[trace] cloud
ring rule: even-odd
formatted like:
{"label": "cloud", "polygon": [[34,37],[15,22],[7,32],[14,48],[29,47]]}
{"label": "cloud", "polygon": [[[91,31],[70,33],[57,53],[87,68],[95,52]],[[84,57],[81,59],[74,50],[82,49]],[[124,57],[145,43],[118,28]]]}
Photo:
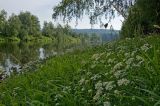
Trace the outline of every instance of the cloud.
{"label": "cloud", "polygon": [[0,3],[0,9],[10,10],[8,11],[11,12],[18,12],[24,10],[33,11],[40,10],[42,6],[43,7],[52,6],[52,7],[57,4],[60,0],[3,0],[3,1],[1,0]]}
{"label": "cloud", "polygon": [[52,21],[52,12],[53,14],[52,8],[60,2],[62,0],[0,0],[0,10],[5,9],[7,11],[8,15],[11,15],[12,13],[19,14],[19,12],[24,11],[29,11],[33,14],[39,17],[39,18],[41,22],[41,24],[42,24],[44,20]]}

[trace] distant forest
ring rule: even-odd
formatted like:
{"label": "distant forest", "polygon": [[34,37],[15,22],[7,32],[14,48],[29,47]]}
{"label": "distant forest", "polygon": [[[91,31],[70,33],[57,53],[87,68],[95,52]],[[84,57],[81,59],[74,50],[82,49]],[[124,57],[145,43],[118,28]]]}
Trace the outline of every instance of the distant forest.
{"label": "distant forest", "polygon": [[91,35],[95,34],[101,37],[103,42],[108,41],[114,40],[119,38],[119,30],[115,30],[103,29],[73,29],[73,33],[74,32],[81,34],[86,34],[91,36]]}

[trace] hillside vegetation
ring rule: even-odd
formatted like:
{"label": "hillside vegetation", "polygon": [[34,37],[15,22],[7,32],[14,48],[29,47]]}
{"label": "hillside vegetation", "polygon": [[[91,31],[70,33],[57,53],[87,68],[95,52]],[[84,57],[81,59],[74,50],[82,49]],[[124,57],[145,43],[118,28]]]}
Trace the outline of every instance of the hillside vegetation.
{"label": "hillside vegetation", "polygon": [[62,56],[57,56],[48,60],[44,62],[44,65],[39,64],[39,69],[35,70],[32,72],[26,72],[21,75],[14,75],[0,83],[0,104],[6,106],[19,105],[54,106],[97,106],[95,105],[103,106],[101,105],[108,106],[159,106],[160,104],[160,51],[160,39],[158,35],[156,36],[152,36],[144,38],[132,38],[134,39],[127,38],[123,40],[116,41],[108,43],[104,45],[86,49],[82,51],[78,50],[72,53],[69,53]]}

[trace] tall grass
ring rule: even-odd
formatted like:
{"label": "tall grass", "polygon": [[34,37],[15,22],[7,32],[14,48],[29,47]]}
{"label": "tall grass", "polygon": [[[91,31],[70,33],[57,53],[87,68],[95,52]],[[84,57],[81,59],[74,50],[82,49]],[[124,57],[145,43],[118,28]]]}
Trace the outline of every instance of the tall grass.
{"label": "tall grass", "polygon": [[107,43],[107,44],[83,51],[76,51],[73,53],[66,54],[63,56],[59,56],[52,58],[48,60],[37,70],[33,70],[33,72],[27,72],[21,75],[13,75],[12,77],[5,80],[0,84],[0,103],[7,106],[14,105],[40,105],[44,106],[49,105],[54,106],[97,106],[95,105],[102,106],[160,106],[160,44],[160,40],[159,36],[152,36],[154,37],[128,39]]}

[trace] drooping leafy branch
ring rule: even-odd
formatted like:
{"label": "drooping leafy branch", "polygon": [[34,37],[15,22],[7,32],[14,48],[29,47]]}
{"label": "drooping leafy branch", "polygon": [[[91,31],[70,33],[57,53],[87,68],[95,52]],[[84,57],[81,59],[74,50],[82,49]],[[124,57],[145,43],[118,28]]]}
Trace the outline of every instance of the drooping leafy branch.
{"label": "drooping leafy branch", "polygon": [[135,4],[136,0],[62,0],[57,6],[53,8],[54,13],[53,14],[53,19],[58,19],[56,18],[62,17],[64,21],[69,21],[73,19],[74,17],[77,20],[81,18],[83,18],[84,15],[88,15],[90,18],[90,24],[95,24],[98,20],[101,24],[102,23],[101,18],[104,17],[109,20],[113,18],[114,18],[115,14],[119,14],[120,15],[126,19],[128,15],[128,9]]}

